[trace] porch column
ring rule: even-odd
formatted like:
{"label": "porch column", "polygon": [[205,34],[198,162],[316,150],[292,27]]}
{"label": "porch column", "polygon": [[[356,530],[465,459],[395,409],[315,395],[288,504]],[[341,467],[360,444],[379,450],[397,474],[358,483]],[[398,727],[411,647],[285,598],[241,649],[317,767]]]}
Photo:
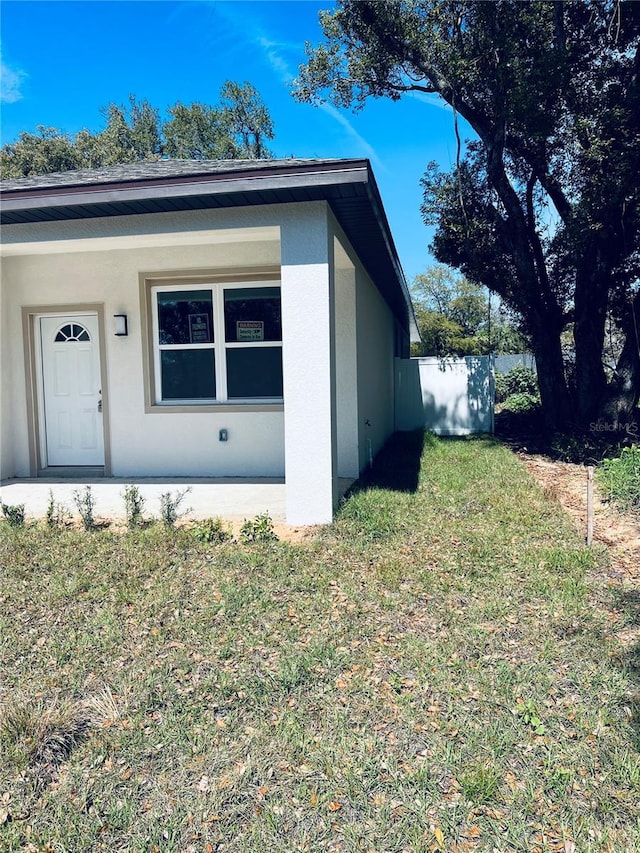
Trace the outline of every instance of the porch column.
{"label": "porch column", "polygon": [[329,231],[326,204],[312,203],[293,213],[283,223],[281,229],[281,289],[282,301],[285,467],[287,524],[296,525],[311,525],[331,522],[337,495],[337,452],[336,441],[333,238]]}

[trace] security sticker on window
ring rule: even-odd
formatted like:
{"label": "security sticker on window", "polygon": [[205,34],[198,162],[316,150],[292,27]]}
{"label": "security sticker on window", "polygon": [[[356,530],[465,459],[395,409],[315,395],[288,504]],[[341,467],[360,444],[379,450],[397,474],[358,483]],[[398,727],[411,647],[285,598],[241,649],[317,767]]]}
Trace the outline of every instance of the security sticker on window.
{"label": "security sticker on window", "polygon": [[191,343],[211,343],[210,327],[209,322],[209,318],[207,314],[189,314],[189,330]]}
{"label": "security sticker on window", "polygon": [[238,342],[243,341],[264,341],[264,321],[254,321],[240,320],[236,322],[236,337]]}

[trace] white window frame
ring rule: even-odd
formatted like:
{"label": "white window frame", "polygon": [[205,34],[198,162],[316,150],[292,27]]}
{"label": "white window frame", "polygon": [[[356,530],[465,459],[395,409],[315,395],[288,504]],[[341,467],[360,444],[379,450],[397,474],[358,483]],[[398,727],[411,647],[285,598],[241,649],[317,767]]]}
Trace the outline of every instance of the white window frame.
{"label": "white window frame", "polygon": [[[226,351],[230,349],[265,348],[283,348],[282,340],[276,341],[227,342],[225,337],[224,290],[247,289],[281,288],[281,281],[250,281],[234,282],[178,282],[151,286],[152,335],[155,387],[154,405],[165,407],[274,404],[283,403],[283,397],[267,397],[229,398],[227,386]],[[198,344],[160,344],[157,294],[163,292],[171,292],[212,291],[212,320],[213,342]],[[216,398],[183,398],[168,400],[162,400],[161,351],[166,350],[194,350],[197,349],[213,350],[214,362]]]}

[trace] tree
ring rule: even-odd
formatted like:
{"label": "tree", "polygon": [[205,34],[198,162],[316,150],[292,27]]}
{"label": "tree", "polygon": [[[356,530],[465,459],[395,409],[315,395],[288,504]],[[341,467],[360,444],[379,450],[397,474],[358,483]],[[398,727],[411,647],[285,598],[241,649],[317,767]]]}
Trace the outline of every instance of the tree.
{"label": "tree", "polygon": [[[640,57],[640,4],[618,0],[566,0],[523,3],[505,0],[492,3],[425,0],[344,0],[334,12],[320,14],[326,42],[309,50],[307,65],[302,67],[295,92],[298,99],[317,102],[325,91],[337,105],[361,107],[369,97],[399,98],[408,91],[435,93],[451,106],[458,145],[457,167],[447,173],[432,165],[424,179],[426,219],[437,227],[433,248],[438,259],[460,269],[470,280],[485,284],[522,317],[536,356],[545,421],[548,429],[587,426],[597,418],[620,421],[633,416],[640,392],[640,294],[637,283],[640,266]],[[612,318],[623,339],[614,370],[608,375],[603,354],[607,317]],[[567,328],[573,331],[575,360],[573,384],[567,380],[561,341]],[[459,137],[458,116],[464,117],[476,135],[464,152]]]}
{"label": "tree", "polygon": [[238,155],[235,140],[231,138],[221,118],[219,110],[208,105],[197,103],[186,106],[179,102],[167,110],[171,118],[164,126],[165,145],[164,150],[167,156],[180,159],[233,159]]}
{"label": "tree", "polygon": [[137,101],[134,95],[130,95],[128,108],[111,103],[102,111],[106,119],[106,127],[96,138],[97,150],[102,151],[102,161],[99,165],[109,165],[158,159],[163,151],[161,124],[158,110],[150,105],[147,100]]}
{"label": "tree", "polygon": [[488,290],[441,264],[435,264],[416,277],[410,289],[422,341],[412,346],[412,355],[417,356],[459,356],[517,352],[527,348],[526,342],[502,307],[490,299]]}
{"label": "tree", "polygon": [[38,125],[35,133],[23,131],[15,142],[3,146],[0,156],[1,175],[7,178],[75,169],[79,168],[82,161],[73,141],[69,136],[54,128]]}
{"label": "tree", "polygon": [[269,158],[274,156],[265,145],[265,141],[274,139],[273,122],[257,91],[250,83],[246,82],[242,85],[232,81],[227,81],[221,89],[222,105],[222,115],[232,136],[240,141],[238,157],[252,159],[260,159]]}
{"label": "tree", "polygon": [[3,178],[21,177],[82,168],[97,168],[116,164],[155,160],[165,157],[184,159],[261,159],[273,156],[264,143],[274,137],[273,122],[256,89],[248,82],[241,84],[228,80],[221,88],[219,104],[214,106],[198,103],[184,105],[178,102],[167,110],[169,118],[163,121],[158,110],[145,99],[139,101],[131,94],[127,106],[111,103],[101,110],[106,126],[95,134],[84,128],[73,137],[55,128],[38,127],[36,133],[22,133],[15,142],[5,145],[0,152],[0,165]]}
{"label": "tree", "polygon": [[228,80],[222,87],[220,104],[216,107],[198,103],[187,106],[178,103],[168,110],[171,118],[164,126],[165,145],[164,151],[167,156],[181,158],[208,159],[262,159],[272,157],[272,152],[265,146],[265,140],[274,138],[273,122],[256,89],[248,81],[241,85]]}

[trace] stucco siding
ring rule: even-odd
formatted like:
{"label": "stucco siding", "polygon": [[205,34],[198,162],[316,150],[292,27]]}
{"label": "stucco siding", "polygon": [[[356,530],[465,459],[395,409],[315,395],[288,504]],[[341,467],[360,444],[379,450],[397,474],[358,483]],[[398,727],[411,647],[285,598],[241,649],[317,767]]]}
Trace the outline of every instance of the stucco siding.
{"label": "stucco siding", "polygon": [[[4,478],[48,474],[76,475],[90,471],[118,477],[285,477],[287,517],[288,524],[330,523],[342,483],[363,471],[394,430],[394,355],[401,352],[395,341],[414,328],[405,282],[369,162],[364,160],[290,160],[285,161],[136,164],[12,182],[3,191],[2,280],[0,294],[0,430],[0,472]],[[128,329],[116,332],[113,315],[126,316]],[[279,330],[277,282],[280,299],[282,339]]]}
{"label": "stucco siding", "polygon": [[359,475],[358,430],[357,357],[356,302],[355,269],[337,239],[334,243],[336,259],[335,284],[335,338],[337,442],[338,478],[355,479]]}
{"label": "stucco siding", "polygon": [[394,430],[394,322],[392,314],[386,303],[362,267],[356,267],[357,360],[358,380],[359,463],[361,472],[369,464],[370,458],[378,452]]}
{"label": "stucco siding", "polygon": [[[112,474],[116,476],[145,475],[284,476],[283,412],[183,413],[145,412],[143,360],[139,272],[276,265],[280,262],[278,241],[252,241],[200,245],[27,255],[3,258],[2,330],[11,329],[12,335],[2,334],[3,404],[9,384],[9,406],[2,405],[3,477],[30,475],[21,306],[52,306],[103,302],[106,321],[105,341],[108,387]],[[116,312],[128,315],[129,335],[125,339],[113,336],[112,317]],[[228,442],[217,440],[220,428],[228,429]]]}
{"label": "stucco siding", "polygon": [[9,319],[12,315],[9,292],[4,277],[0,277],[0,480],[10,476],[14,470],[13,423],[14,402],[13,397],[13,384],[11,379],[15,372],[13,367],[14,361],[12,340],[11,327]]}
{"label": "stucco siding", "polygon": [[314,523],[330,523],[337,498],[337,475],[334,332],[335,326],[335,285],[332,242],[327,219],[327,208],[323,205],[304,221],[296,217],[282,223],[282,270],[283,360],[285,415],[285,443],[287,495],[287,519],[290,524],[301,524],[311,518]]}

